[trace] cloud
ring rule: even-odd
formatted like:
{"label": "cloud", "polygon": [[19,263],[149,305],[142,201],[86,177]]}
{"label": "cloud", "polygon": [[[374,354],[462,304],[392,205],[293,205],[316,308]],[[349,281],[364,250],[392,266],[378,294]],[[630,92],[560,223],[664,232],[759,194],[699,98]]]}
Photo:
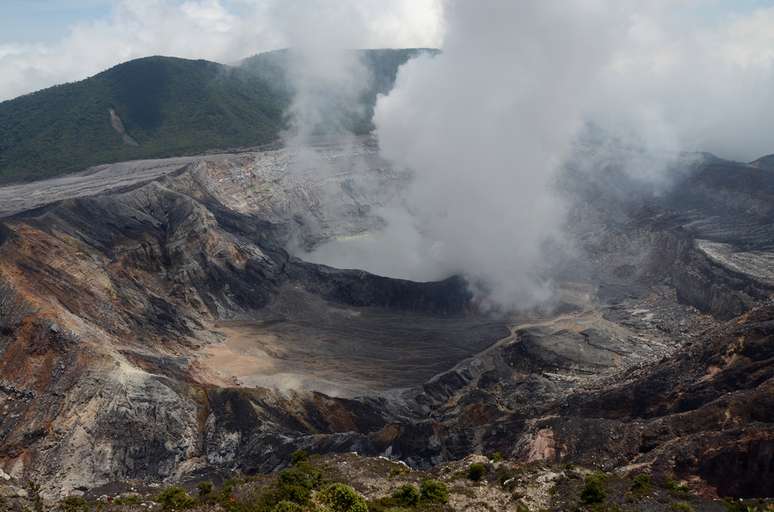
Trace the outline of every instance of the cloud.
{"label": "cloud", "polygon": [[504,306],[527,305],[547,297],[546,283],[541,278],[542,247],[546,241],[559,232],[565,207],[551,189],[556,173],[580,124],[591,85],[610,57],[616,40],[620,37],[620,12],[602,2],[545,0],[540,2],[488,2],[488,9],[463,1],[451,4],[443,55],[411,62],[401,71],[395,90],[379,102],[375,118],[380,144],[386,157],[417,172],[407,201],[423,236],[436,248],[436,265],[450,272],[462,272],[485,288],[489,299]]}
{"label": "cloud", "polygon": [[614,133],[628,132],[648,147],[678,150],[710,151],[731,159],[750,160],[774,150],[774,115],[774,49],[774,8],[760,9],[707,25],[668,10],[641,8],[632,12],[626,37],[617,42],[616,53],[598,87],[597,101],[588,107],[587,117],[607,126]]}
{"label": "cloud", "polygon": [[8,42],[0,46],[0,101],[63,82],[79,80],[126,60],[156,54],[192,58],[200,58],[229,63],[255,53],[288,46],[294,41],[323,39],[344,47],[393,47],[437,45],[441,28],[437,15],[440,9],[440,0],[396,0],[392,2],[379,2],[372,0],[302,0],[291,2],[276,0],[253,1],[249,0],[119,0],[108,18],[84,21],[71,27],[66,37],[54,43],[27,44]]}
{"label": "cloud", "polygon": [[[565,207],[552,189],[554,178],[579,126],[591,85],[612,56],[614,43],[621,34],[618,9],[609,9],[603,2],[546,0],[539,2],[489,1],[484,10],[479,3],[460,1],[448,4],[443,54],[415,59],[402,67],[394,90],[378,102],[375,119],[382,154],[396,165],[414,171],[414,178],[403,206],[409,218],[393,213],[385,231],[372,238],[332,243],[314,252],[313,259],[423,280],[455,273],[465,274],[487,302],[507,307],[532,305],[548,297],[550,287],[541,274],[543,244],[559,232]],[[358,266],[351,256],[355,253],[365,258]]]}
{"label": "cloud", "polygon": [[[508,1],[468,2],[461,0],[448,2],[442,55],[409,61],[400,71],[395,89],[378,103],[375,118],[382,155],[415,174],[402,206],[407,215],[390,214],[395,220],[369,238],[331,242],[310,255],[317,261],[417,279],[431,279],[454,273],[466,274],[478,291],[480,299],[502,307],[529,307],[550,297],[549,251],[564,246],[565,202],[553,186],[569,154],[590,159],[576,166],[592,173],[600,163],[614,161],[643,184],[667,187],[678,152],[700,150],[715,152],[724,157],[747,160],[774,150],[774,79],[772,69],[774,46],[774,8],[752,10],[721,22],[704,20],[705,2],[654,2],[575,0]],[[604,142],[588,152],[572,152],[589,123],[625,144]]]}
{"label": "cloud", "polygon": [[[373,47],[443,46],[443,54],[412,60],[401,69],[395,90],[379,101],[375,119],[383,155],[415,175],[404,201],[383,209],[386,231],[358,242],[320,247],[316,254],[330,263],[419,279],[433,279],[453,273],[467,274],[485,299],[506,307],[531,305],[546,298],[551,288],[545,272],[546,243],[561,238],[566,206],[552,186],[579,133],[588,122],[657,156],[687,150],[707,150],[728,158],[749,160],[774,150],[774,7],[750,8],[730,16],[706,16],[710,6],[716,14],[720,2],[693,0],[607,0],[490,0],[479,2],[464,0],[298,0],[119,0],[110,17],[74,25],[66,38],[54,44],[0,44],[0,99],[57,83],[83,78],[121,61],[154,53],[229,62],[259,51],[288,46],[298,47],[301,57],[291,77],[298,92],[290,112],[295,130],[287,139],[300,145],[319,128],[320,110],[327,98],[319,98],[317,84],[338,90],[343,98],[356,98],[366,79],[344,48]],[[668,165],[650,156],[626,163],[628,171],[649,181],[668,181]],[[320,160],[313,153],[303,165]]]}

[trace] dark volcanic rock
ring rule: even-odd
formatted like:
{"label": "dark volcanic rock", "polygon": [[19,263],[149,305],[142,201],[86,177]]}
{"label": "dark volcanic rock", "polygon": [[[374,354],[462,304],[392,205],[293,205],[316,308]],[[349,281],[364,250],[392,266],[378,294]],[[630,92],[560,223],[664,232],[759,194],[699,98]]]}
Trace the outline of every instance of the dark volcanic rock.
{"label": "dark volcanic rock", "polygon": [[[553,311],[525,312],[513,317],[486,317],[477,312],[463,278],[418,283],[310,264],[284,250],[292,240],[306,247],[329,237],[364,232],[379,224],[367,212],[381,197],[345,178],[336,191],[307,175],[293,181],[273,167],[283,154],[207,158],[148,180],[99,185],[107,190],[92,196],[80,190],[2,220],[0,230],[0,465],[18,479],[36,477],[63,491],[125,479],[170,479],[235,469],[250,473],[277,469],[297,447],[314,452],[350,451],[401,458],[422,467],[480,452],[500,451],[519,460],[581,463],[615,469],[652,470],[658,477],[699,481],[724,496],[771,496],[774,415],[774,308],[769,304],[774,280],[768,269],[773,237],[774,174],[760,168],[713,159],[684,171],[670,193],[633,196],[627,178],[584,182],[572,228],[579,254],[558,263],[559,306]],[[379,190],[393,190],[395,177],[381,168],[373,171]],[[345,214],[335,218],[321,204],[343,201]]]}
{"label": "dark volcanic rock", "polygon": [[[201,349],[223,341],[218,322],[236,318],[266,322],[262,334],[300,340],[319,338],[332,367],[323,371],[345,372],[351,355],[379,360],[381,350],[394,359],[404,340],[416,335],[429,352],[403,364],[418,364],[412,384],[450,366],[508,334],[502,323],[467,318],[470,295],[463,280],[455,277],[436,283],[417,283],[312,265],[292,257],[283,249],[289,226],[229,207],[211,191],[216,165],[205,172],[197,165],[163,178],[105,194],[62,201],[3,220],[0,250],[0,354],[0,398],[5,413],[0,420],[0,460],[20,478],[38,475],[62,491],[121,479],[165,478],[205,467],[239,467],[246,471],[271,470],[286,462],[288,454],[302,444],[313,451],[359,450],[376,454],[386,450],[385,428],[411,411],[399,401],[393,404],[378,396],[355,399],[329,396],[308,388],[249,388],[212,375]],[[412,368],[382,375],[386,387],[399,385]],[[327,325],[331,335],[323,335],[314,325]],[[405,323],[411,317],[416,330]]]}

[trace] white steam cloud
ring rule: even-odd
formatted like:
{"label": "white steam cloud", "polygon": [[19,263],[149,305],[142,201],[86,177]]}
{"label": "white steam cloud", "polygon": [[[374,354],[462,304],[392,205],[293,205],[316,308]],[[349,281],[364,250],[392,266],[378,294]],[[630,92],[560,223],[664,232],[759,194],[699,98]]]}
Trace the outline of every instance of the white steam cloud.
{"label": "white steam cloud", "polygon": [[[379,101],[375,117],[380,145],[385,157],[416,172],[406,203],[412,222],[391,223],[379,239],[389,246],[402,239],[414,241],[400,255],[377,249],[373,240],[346,244],[372,246],[371,255],[389,255],[366,262],[369,269],[380,271],[405,261],[408,267],[396,274],[415,278],[462,273],[483,290],[486,299],[504,307],[531,305],[548,297],[549,291],[540,271],[544,243],[559,231],[565,209],[552,188],[554,178],[582,121],[583,106],[587,104],[591,86],[612,55],[613,44],[620,36],[620,11],[597,1],[488,2],[488,9],[467,1],[450,4],[442,55],[419,58],[403,66],[393,93]],[[417,275],[415,264],[419,261],[426,275]]]}
{"label": "white steam cloud", "polygon": [[616,42],[616,52],[597,88],[594,104],[588,106],[588,117],[607,127],[613,133],[633,136],[648,147],[688,151],[709,151],[725,158],[747,161],[774,151],[774,63],[774,7],[756,10],[746,15],[729,16],[709,24],[696,19],[696,11],[678,11],[667,3],[659,7],[638,7],[630,11],[626,37]]}
{"label": "white steam cloud", "polygon": [[[110,18],[77,24],[64,40],[51,44],[0,43],[0,100],[66,80],[79,79],[121,61],[150,54],[164,54],[232,62],[258,51],[289,46],[298,48],[290,76],[296,94],[288,115],[292,124],[285,141],[298,149],[297,166],[323,174],[334,171],[308,146],[319,133],[346,136],[345,120],[362,107],[358,99],[370,80],[351,48],[374,47],[442,46],[441,55],[420,57],[402,67],[394,90],[377,104],[375,123],[383,155],[415,176],[403,201],[381,210],[387,228],[371,238],[323,245],[311,257],[334,266],[363,268],[386,275],[432,280],[456,273],[465,274],[487,300],[504,307],[525,307],[546,299],[551,289],[544,270],[547,241],[561,239],[565,207],[552,186],[581,131],[588,124],[650,153],[628,167],[629,172],[651,182],[669,183],[663,156],[682,151],[706,150],[727,158],[749,160],[774,151],[774,7],[743,11],[729,0],[521,0],[392,0],[230,0],[120,0]],[[723,3],[733,16],[705,16]],[[342,117],[331,122],[331,111]]]}
{"label": "white steam cloud", "polygon": [[505,2],[490,3],[489,10],[467,1],[451,5],[445,51],[437,57],[410,62],[401,73],[394,93],[379,102],[375,118],[381,147],[386,157],[417,172],[408,202],[423,236],[435,249],[436,265],[450,272],[462,272],[486,287],[490,298],[500,304],[515,306],[546,298],[539,273],[543,244],[559,229],[565,210],[552,189],[554,177],[580,124],[590,86],[611,54],[614,41],[619,37],[616,13],[600,1],[567,2],[563,1]]}
{"label": "white steam cloud", "polygon": [[412,279],[433,279],[454,273],[465,274],[480,291],[481,298],[503,307],[528,307],[546,299],[551,290],[544,269],[547,242],[561,240],[564,206],[553,184],[581,130],[590,123],[616,138],[647,151],[627,162],[628,155],[618,155],[640,179],[664,186],[671,157],[679,151],[706,150],[728,158],[749,159],[774,151],[774,74],[774,9],[762,9],[720,25],[700,21],[701,2],[638,3],[589,0],[491,1],[485,2],[447,1],[443,54],[411,61],[402,68],[394,91],[379,101],[374,119],[383,155],[415,175],[404,204],[389,212],[387,229],[373,237],[326,244],[311,256],[318,261]]}

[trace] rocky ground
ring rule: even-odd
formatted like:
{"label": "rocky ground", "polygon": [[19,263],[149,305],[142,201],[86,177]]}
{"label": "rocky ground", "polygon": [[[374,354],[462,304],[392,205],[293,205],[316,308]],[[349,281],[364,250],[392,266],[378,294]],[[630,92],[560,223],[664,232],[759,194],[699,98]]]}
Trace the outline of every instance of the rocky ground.
{"label": "rocky ground", "polygon": [[[42,507],[46,510],[69,512],[94,510],[124,512],[153,510],[232,511],[270,511],[274,510],[313,511],[332,510],[347,512],[359,510],[352,506],[329,509],[321,502],[327,488],[338,483],[343,484],[373,512],[435,511],[485,512],[566,511],[629,511],[764,512],[774,510],[774,500],[721,500],[690,488],[684,481],[654,479],[649,473],[638,470],[610,473],[570,464],[563,465],[541,462],[520,463],[502,459],[499,454],[489,457],[474,454],[457,461],[440,464],[429,470],[415,470],[384,457],[364,457],[350,453],[319,456],[290,464],[289,468],[272,475],[248,475],[231,474],[224,480],[185,481],[176,486],[149,485],[141,481],[128,481],[121,484],[94,489],[85,496],[68,496],[55,501],[41,498],[34,484],[25,489],[10,483],[0,484],[5,510],[14,511]],[[442,491],[435,494],[426,493],[430,483]]]}
{"label": "rocky ground", "polygon": [[[512,464],[541,469],[523,482],[559,494],[523,503],[534,510],[571,508],[589,470],[628,475],[641,472],[658,482],[685,481],[690,491],[709,498],[774,496],[774,348],[770,261],[774,174],[759,168],[712,159],[691,167],[668,193],[635,195],[623,177],[611,193],[608,179],[583,179],[572,185],[574,255],[556,260],[557,300],[549,309],[494,316],[478,312],[462,277],[422,284],[307,263],[287,251],[311,249],[324,240],[378,229],[382,222],[374,211],[399,193],[405,178],[379,159],[372,140],[320,145],[312,152],[281,149],[165,161],[114,164],[81,176],[26,185],[26,197],[3,203],[0,237],[0,466],[16,484],[39,481],[44,498],[85,493],[130,481],[143,485],[206,479],[237,473],[250,475],[282,468],[296,448],[315,453],[358,453],[401,460],[416,469],[447,478],[446,469],[473,453],[500,453]],[[445,506],[464,511],[486,501],[513,508],[526,492],[467,483]],[[670,493],[660,488],[656,505],[635,510],[667,510]],[[632,482],[605,479],[622,493]],[[355,486],[371,500],[380,497],[376,490]],[[17,197],[16,187],[0,189],[0,197]],[[714,511],[712,500],[690,505]],[[590,469],[567,473],[570,462]],[[332,457],[339,469],[350,461]]]}

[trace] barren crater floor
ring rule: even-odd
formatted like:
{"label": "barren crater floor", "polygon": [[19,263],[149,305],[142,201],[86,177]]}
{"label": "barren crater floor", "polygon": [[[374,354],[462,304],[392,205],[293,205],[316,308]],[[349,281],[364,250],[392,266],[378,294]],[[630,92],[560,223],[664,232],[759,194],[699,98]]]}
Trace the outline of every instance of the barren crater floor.
{"label": "barren crater floor", "polygon": [[286,148],[221,155],[113,164],[45,182],[0,187],[0,469],[19,482],[35,477],[50,495],[130,480],[171,482],[234,470],[252,473],[282,468],[293,450],[386,455],[420,468],[497,450],[516,461],[570,462],[608,469],[633,468],[666,478],[687,481],[704,492],[746,497],[774,495],[774,279],[771,272],[774,173],[743,164],[713,160],[691,168],[666,197],[641,194],[618,175],[622,196],[585,174],[571,174],[574,254],[552,258],[557,294],[552,308],[497,317],[480,312],[462,276],[421,283],[310,263],[298,257],[331,240],[377,232],[386,222],[377,213],[402,193],[407,177],[382,160],[372,139],[352,144],[320,144],[313,163]]}
{"label": "barren crater floor", "polygon": [[448,370],[465,359],[485,349],[509,333],[503,323],[476,319],[454,318],[449,319],[376,310],[337,310],[330,313],[330,320],[321,324],[314,319],[219,322],[218,330],[223,336],[223,342],[210,345],[203,350],[199,363],[208,375],[217,377],[217,381],[251,387],[268,387],[283,390],[310,390],[337,396],[353,397],[420,385],[435,375]]}

